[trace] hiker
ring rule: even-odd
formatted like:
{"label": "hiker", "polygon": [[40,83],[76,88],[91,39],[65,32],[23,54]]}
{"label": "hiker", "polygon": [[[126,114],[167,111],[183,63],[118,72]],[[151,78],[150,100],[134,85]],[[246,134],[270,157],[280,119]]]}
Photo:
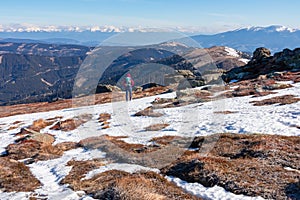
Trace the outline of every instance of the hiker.
{"label": "hiker", "polygon": [[131,101],[132,99],[132,88],[134,85],[134,81],[132,79],[130,74],[128,73],[126,77],[124,82],[124,86],[126,90],[126,101]]}

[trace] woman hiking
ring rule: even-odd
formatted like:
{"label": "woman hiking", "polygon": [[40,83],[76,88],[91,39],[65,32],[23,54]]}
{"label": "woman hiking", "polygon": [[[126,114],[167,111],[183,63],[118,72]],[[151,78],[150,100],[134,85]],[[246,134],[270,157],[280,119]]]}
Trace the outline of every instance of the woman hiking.
{"label": "woman hiking", "polygon": [[132,88],[134,85],[134,81],[133,81],[131,76],[129,72],[126,77],[124,82],[124,86],[126,90],[126,101],[131,101],[132,99]]}

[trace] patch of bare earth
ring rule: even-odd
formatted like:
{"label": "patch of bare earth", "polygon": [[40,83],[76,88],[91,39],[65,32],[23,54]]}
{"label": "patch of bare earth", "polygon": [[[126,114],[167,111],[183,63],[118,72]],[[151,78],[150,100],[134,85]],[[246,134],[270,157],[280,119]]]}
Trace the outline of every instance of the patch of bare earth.
{"label": "patch of bare earth", "polygon": [[168,182],[165,178],[160,175],[153,172],[142,172],[131,174],[126,172],[114,170],[107,171],[96,175],[90,179],[84,179],[86,173],[93,169],[97,168],[103,165],[103,163],[95,161],[71,161],[67,164],[73,167],[71,171],[61,182],[61,184],[68,184],[74,191],[85,191],[85,193],[90,195],[94,198],[99,199],[121,199],[136,200],[143,199],[148,200],[171,199],[199,199],[185,192],[172,183]]}
{"label": "patch of bare earth", "polygon": [[4,192],[28,192],[33,191],[39,187],[41,186],[41,184],[31,173],[28,167],[24,164],[14,160],[7,158],[0,157],[0,190]]}
{"label": "patch of bare earth", "polygon": [[277,96],[272,98],[265,99],[260,101],[252,101],[249,103],[253,103],[254,106],[260,106],[276,104],[283,105],[295,103],[300,101],[300,98],[296,98],[296,96],[294,95],[285,95],[281,96]]}
{"label": "patch of bare earth", "polygon": [[[160,168],[175,160],[181,156],[186,150],[188,144],[191,139],[182,138],[174,137],[169,139],[169,141],[163,144],[156,143],[147,145],[139,144],[133,144],[127,143],[121,139],[125,137],[115,137],[104,135],[105,136],[94,137],[88,138],[80,141],[80,145],[86,148],[95,149],[99,149],[102,151],[106,152],[106,158],[118,163],[128,163],[151,167],[156,168]],[[160,140],[157,137],[156,140]]]}
{"label": "patch of bare earth", "polygon": [[[299,199],[300,195],[299,173],[296,171],[300,169],[300,137],[294,137],[267,135],[247,135],[225,134],[205,137],[197,137],[191,144],[192,148],[201,148],[202,145],[212,145],[212,149],[207,156],[203,156],[196,151],[188,151],[179,159],[161,170],[163,174],[178,177],[188,182],[198,182],[205,186],[210,187],[218,185],[235,194],[242,194],[250,196],[261,196],[267,199]],[[289,167],[297,170],[293,171],[289,171],[284,168]],[[219,138],[216,144],[214,138]]]}
{"label": "patch of bare earth", "polygon": [[51,130],[56,130],[69,131],[74,130],[80,126],[81,125],[87,122],[92,119],[92,115],[88,114],[85,114],[78,116],[71,119],[65,119],[67,120],[57,122],[52,128],[51,126]]}

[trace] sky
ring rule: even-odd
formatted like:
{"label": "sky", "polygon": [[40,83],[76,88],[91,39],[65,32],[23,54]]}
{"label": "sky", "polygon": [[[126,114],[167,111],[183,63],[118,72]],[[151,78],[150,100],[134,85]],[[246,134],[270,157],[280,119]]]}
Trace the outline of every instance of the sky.
{"label": "sky", "polygon": [[49,25],[62,26],[102,26],[107,25],[133,27],[138,27],[138,26],[151,28],[158,27],[166,27],[170,28],[177,27],[185,27],[198,29],[202,32],[212,33],[230,30],[238,28],[254,26],[283,25],[292,28],[300,28],[300,13],[298,9],[300,8],[300,1],[294,0],[213,0],[10,0],[8,1],[1,1],[0,12],[0,25],[17,24]]}

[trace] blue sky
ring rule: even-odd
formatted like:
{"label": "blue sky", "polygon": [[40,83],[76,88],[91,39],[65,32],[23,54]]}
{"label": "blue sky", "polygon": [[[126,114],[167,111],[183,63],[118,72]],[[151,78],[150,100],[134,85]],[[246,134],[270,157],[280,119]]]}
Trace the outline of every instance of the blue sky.
{"label": "blue sky", "polygon": [[284,25],[293,28],[300,28],[300,13],[298,10],[300,7],[300,1],[292,0],[253,0],[249,1],[235,0],[11,0],[1,1],[0,12],[0,24],[25,23],[39,25],[63,25],[86,26],[104,25],[125,26],[164,27],[173,27],[177,26],[186,27],[199,27],[204,32],[216,32],[249,26],[253,26]]}

